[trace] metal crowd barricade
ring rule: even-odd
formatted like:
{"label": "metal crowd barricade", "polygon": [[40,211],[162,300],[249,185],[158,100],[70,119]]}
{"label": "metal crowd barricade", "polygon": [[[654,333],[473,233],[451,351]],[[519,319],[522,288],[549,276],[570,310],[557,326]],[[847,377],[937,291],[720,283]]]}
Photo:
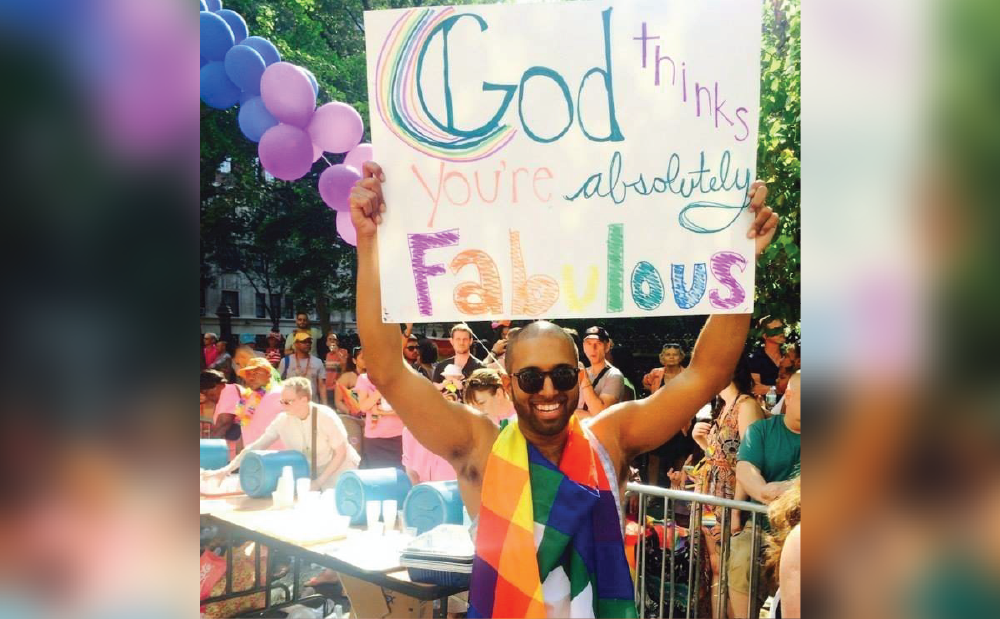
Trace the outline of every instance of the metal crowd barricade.
{"label": "metal crowd barricade", "polygon": [[[626,489],[626,496],[637,494],[639,498],[639,540],[637,546],[635,589],[635,598],[640,618],[644,617],[646,597],[645,524],[649,497],[663,498],[664,512],[665,538],[670,535],[670,543],[663,542],[660,570],[659,603],[658,618],[664,618],[666,556],[669,549],[670,577],[668,604],[670,619],[674,618],[675,586],[674,578],[675,568],[674,542],[676,527],[674,503],[679,501],[691,504],[689,530],[690,563],[688,573],[686,619],[693,618],[692,605],[696,614],[700,588],[702,507],[708,505],[723,508],[716,524],[721,527],[722,537],[719,553],[720,559],[720,589],[716,610],[716,617],[724,618],[728,616],[728,564],[730,549],[730,509],[737,509],[750,513],[750,524],[753,536],[750,560],[757,562],[762,542],[762,527],[758,525],[760,517],[767,518],[767,507],[761,504],[719,498],[711,495],[628,482]],[[747,617],[753,617],[759,583],[759,566],[750,570],[751,577]]]}

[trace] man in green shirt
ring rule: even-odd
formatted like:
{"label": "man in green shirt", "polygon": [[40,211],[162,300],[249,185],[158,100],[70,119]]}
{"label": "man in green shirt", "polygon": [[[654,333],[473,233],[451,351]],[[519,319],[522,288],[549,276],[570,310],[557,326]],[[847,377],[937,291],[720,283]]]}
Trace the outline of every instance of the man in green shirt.
{"label": "man in green shirt", "polygon": [[[736,474],[737,482],[752,499],[760,503],[769,504],[791,487],[791,480],[800,474],[800,435],[801,429],[800,406],[800,371],[790,378],[785,394],[784,414],[757,421],[749,427],[740,445],[737,457]],[[745,617],[749,602],[751,570],[758,562],[751,556],[753,535],[752,528],[746,528],[731,539],[728,573],[729,595],[735,617]],[[766,518],[762,526],[767,527]]]}

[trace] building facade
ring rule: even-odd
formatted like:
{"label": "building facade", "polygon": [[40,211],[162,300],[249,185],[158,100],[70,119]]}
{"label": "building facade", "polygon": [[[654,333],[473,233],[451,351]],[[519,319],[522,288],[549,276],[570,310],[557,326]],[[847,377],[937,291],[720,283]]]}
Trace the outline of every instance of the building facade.
{"label": "building facade", "polygon": [[[269,295],[257,292],[247,278],[240,273],[224,273],[216,276],[214,284],[202,289],[200,299],[200,325],[202,333],[211,332],[218,334],[222,331],[216,311],[223,300],[232,312],[230,323],[233,336],[238,340],[241,335],[254,335],[259,346],[263,346],[273,323],[267,310],[268,306],[280,312],[279,330],[284,337],[295,328],[295,315],[298,308],[294,299],[287,295]],[[329,315],[330,329],[338,333],[356,333],[357,326],[353,308],[348,310],[330,310]],[[309,317],[314,327],[319,327],[321,321],[315,311],[309,311]]]}

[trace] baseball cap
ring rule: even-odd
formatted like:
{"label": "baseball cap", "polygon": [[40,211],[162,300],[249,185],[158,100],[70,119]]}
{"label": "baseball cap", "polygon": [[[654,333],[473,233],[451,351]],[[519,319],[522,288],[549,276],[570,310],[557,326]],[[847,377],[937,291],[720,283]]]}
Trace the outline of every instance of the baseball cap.
{"label": "baseball cap", "polygon": [[444,369],[441,376],[448,377],[464,377],[462,370],[455,364],[448,364]]}
{"label": "baseball cap", "polygon": [[246,333],[240,335],[239,340],[241,344],[249,344],[255,342],[256,339],[254,334]]}
{"label": "baseball cap", "polygon": [[603,327],[597,326],[592,326],[585,331],[584,341],[585,340],[595,336],[598,339],[603,342],[610,342],[610,337],[607,332]]}
{"label": "baseball cap", "polygon": [[312,339],[311,333],[299,331],[294,336],[294,342],[299,342],[308,339]]}

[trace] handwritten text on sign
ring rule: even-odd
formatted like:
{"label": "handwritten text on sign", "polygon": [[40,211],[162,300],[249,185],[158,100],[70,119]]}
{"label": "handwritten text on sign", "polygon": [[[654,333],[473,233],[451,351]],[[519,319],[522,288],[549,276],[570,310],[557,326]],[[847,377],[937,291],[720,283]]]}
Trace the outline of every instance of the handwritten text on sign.
{"label": "handwritten text on sign", "polygon": [[365,13],[372,139],[376,157],[385,170],[387,214],[378,234],[384,313],[387,321],[433,321],[722,313],[752,311],[754,277],[753,242],[745,236],[753,217],[746,209],[748,188],[754,177],[759,88],[759,3],[742,0],[659,0],[621,3],[593,2],[392,10]]}

